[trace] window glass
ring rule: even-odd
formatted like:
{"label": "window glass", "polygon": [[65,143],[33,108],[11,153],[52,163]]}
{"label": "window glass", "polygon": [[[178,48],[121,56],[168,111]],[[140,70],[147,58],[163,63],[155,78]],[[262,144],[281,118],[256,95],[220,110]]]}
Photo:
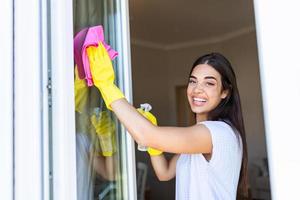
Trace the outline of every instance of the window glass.
{"label": "window glass", "polygon": [[[87,41],[88,35],[92,30],[97,32],[97,37],[103,36],[112,60],[115,60],[116,52],[112,49],[116,49],[115,22],[114,11],[115,1],[83,0],[73,0],[74,43],[75,71],[74,77],[75,93],[76,137],[77,181],[77,199],[82,200],[99,199],[120,199],[122,194],[120,170],[121,166],[119,151],[120,147],[118,138],[119,134],[118,124],[111,111],[107,110],[99,91],[95,86],[88,86],[88,81],[82,77],[86,75],[83,69],[84,64],[79,62],[84,62],[83,54],[85,45],[96,45],[91,41]],[[117,71],[117,62],[113,61],[114,65]]]}

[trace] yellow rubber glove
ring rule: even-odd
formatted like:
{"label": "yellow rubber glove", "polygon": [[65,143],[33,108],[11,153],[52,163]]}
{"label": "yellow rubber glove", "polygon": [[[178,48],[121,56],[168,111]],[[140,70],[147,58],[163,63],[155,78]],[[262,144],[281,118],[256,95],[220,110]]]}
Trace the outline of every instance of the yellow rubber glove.
{"label": "yellow rubber glove", "polygon": [[[136,110],[141,113],[145,118],[149,120],[152,124],[157,125],[157,121],[155,116],[151,113],[148,111],[144,111],[143,109],[139,108]],[[156,149],[149,147],[148,146],[147,152],[152,156],[156,156],[162,154],[162,151],[160,151]]]}
{"label": "yellow rubber glove", "polygon": [[102,150],[102,155],[105,156],[112,156],[116,151],[115,132],[115,126],[114,122],[109,115],[107,111],[102,111],[104,112],[100,112],[98,118],[94,113],[91,117],[91,121],[96,131],[100,144],[100,146]]}
{"label": "yellow rubber glove", "polygon": [[85,107],[87,102],[88,96],[88,88],[84,79],[80,79],[78,75],[78,70],[76,65],[74,70],[75,72],[74,88],[75,98],[75,110],[80,113],[83,113]]}
{"label": "yellow rubber glove", "polygon": [[114,83],[115,76],[114,71],[111,60],[105,48],[101,42],[100,42],[98,46],[99,47],[92,46],[87,48],[87,53],[89,60],[90,68],[94,84],[100,91],[102,95],[104,101],[108,109],[112,109],[110,105],[114,101],[125,97],[124,96],[123,94],[120,90]]}

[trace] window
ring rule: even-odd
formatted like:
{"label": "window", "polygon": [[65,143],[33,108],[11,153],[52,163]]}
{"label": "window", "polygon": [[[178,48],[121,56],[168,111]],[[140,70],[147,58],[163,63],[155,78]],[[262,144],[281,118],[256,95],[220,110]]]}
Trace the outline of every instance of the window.
{"label": "window", "polygon": [[[76,153],[77,187],[77,199],[84,199],[88,200],[97,199],[122,199],[126,194],[129,188],[122,183],[123,177],[127,176],[127,172],[124,167],[126,163],[124,158],[125,154],[121,155],[127,144],[121,142],[125,137],[122,128],[110,110],[106,108],[99,90],[94,86],[88,86],[86,80],[81,78],[82,74],[77,64],[75,68],[75,80],[74,84],[75,90],[75,106],[76,110],[75,114],[76,122]],[[122,50],[117,57],[117,51],[120,51],[121,36],[116,34],[120,28],[118,25],[118,1],[101,1],[95,0],[91,1],[73,0],[73,19],[74,39],[75,61],[78,61],[76,55],[80,54],[79,61],[83,50],[83,41],[88,37],[92,30],[98,32],[100,37],[104,36],[104,43],[111,46],[107,48],[113,62],[117,74],[123,71],[121,63],[122,57],[121,58]],[[119,86],[124,88],[124,78],[117,76],[117,82]]]}

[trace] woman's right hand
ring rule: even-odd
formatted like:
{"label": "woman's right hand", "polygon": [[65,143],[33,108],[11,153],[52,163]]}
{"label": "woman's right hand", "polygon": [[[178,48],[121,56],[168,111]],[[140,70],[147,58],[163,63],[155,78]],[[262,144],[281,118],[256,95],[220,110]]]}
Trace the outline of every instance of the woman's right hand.
{"label": "woman's right hand", "polygon": [[124,98],[124,96],[120,89],[114,84],[115,76],[114,70],[113,67],[111,60],[107,51],[101,42],[100,41],[98,47],[92,46],[87,48],[87,52],[89,60],[90,68],[94,84],[100,91],[107,108],[111,110],[111,103],[116,100],[123,98]]}

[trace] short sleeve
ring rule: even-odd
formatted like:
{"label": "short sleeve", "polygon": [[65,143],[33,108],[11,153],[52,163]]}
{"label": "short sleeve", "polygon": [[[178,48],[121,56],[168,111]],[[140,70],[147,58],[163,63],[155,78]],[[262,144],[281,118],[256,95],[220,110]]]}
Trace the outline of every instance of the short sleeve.
{"label": "short sleeve", "polygon": [[231,160],[233,161],[238,155],[240,151],[238,137],[230,126],[224,122],[220,121],[205,121],[200,123],[203,124],[208,128],[211,135],[212,141],[212,146],[213,146],[211,159],[210,159],[209,163],[214,164],[214,163],[220,165],[218,164],[224,163],[225,160],[229,161]]}

